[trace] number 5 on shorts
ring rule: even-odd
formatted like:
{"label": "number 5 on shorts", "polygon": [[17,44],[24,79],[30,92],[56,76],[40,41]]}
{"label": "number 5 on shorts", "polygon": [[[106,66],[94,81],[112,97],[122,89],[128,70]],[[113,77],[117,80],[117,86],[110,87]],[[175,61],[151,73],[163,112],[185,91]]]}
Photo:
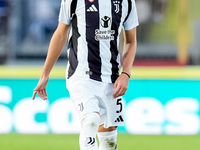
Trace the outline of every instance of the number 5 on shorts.
{"label": "number 5 on shorts", "polygon": [[122,110],[122,101],[121,103],[122,99],[123,98],[119,98],[118,100],[117,98],[117,103],[116,104],[120,106],[120,109],[116,111],[116,113],[120,113]]}

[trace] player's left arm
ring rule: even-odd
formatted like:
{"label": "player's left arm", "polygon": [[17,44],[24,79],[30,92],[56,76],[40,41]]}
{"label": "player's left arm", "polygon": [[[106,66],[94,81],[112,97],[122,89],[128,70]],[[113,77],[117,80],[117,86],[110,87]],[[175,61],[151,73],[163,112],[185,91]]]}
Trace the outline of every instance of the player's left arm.
{"label": "player's left arm", "polygon": [[131,75],[131,70],[134,60],[136,52],[137,41],[136,40],[136,27],[132,29],[124,31],[124,48],[122,58],[123,64],[123,68],[122,72],[123,72],[117,79],[114,85],[115,90],[113,94],[114,99],[115,98],[119,96],[121,96],[125,94],[128,88],[129,78]]}

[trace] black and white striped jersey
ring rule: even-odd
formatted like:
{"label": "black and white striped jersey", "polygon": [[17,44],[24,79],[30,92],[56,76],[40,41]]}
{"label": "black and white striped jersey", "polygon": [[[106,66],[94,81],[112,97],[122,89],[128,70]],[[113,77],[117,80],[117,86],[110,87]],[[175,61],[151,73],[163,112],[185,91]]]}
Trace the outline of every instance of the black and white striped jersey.
{"label": "black and white striped jersey", "polygon": [[121,32],[122,27],[126,30],[130,30],[138,25],[138,19],[135,4],[135,0],[62,0],[59,18],[59,21],[68,25],[71,24],[71,28],[69,36],[69,42],[68,46],[69,62],[67,68],[67,78],[69,78],[73,75],[79,76],[84,78],[88,78],[103,82],[114,83],[119,75],[120,61],[120,56],[118,51],[119,43],[119,36]]}

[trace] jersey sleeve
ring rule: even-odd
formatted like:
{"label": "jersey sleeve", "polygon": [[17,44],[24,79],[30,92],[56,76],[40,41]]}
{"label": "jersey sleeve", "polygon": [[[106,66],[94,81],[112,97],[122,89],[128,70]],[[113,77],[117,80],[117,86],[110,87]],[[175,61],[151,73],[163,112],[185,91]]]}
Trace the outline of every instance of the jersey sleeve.
{"label": "jersey sleeve", "polygon": [[70,8],[71,4],[71,0],[62,0],[61,3],[60,11],[59,18],[58,20],[63,23],[67,25],[69,25],[71,21]]}
{"label": "jersey sleeve", "polygon": [[130,30],[139,25],[137,12],[135,2],[135,0],[131,0],[132,2],[132,8],[130,13],[127,19],[124,23],[124,30]]}

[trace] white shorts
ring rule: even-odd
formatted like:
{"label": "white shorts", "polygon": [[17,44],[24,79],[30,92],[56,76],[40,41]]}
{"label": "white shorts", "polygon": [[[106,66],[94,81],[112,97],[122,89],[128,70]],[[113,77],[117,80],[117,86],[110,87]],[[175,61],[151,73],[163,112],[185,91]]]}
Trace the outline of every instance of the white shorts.
{"label": "white shorts", "polygon": [[69,91],[71,99],[74,105],[76,111],[78,112],[79,118],[81,121],[87,113],[99,112],[100,114],[100,125],[104,123],[104,128],[107,128],[111,126],[123,126],[124,124],[123,113],[122,115],[123,106],[122,97],[113,98],[112,95],[114,91],[113,84],[111,83],[106,83],[100,82],[90,79],[85,79],[73,76],[69,78],[71,79],[67,79],[67,88]]}

